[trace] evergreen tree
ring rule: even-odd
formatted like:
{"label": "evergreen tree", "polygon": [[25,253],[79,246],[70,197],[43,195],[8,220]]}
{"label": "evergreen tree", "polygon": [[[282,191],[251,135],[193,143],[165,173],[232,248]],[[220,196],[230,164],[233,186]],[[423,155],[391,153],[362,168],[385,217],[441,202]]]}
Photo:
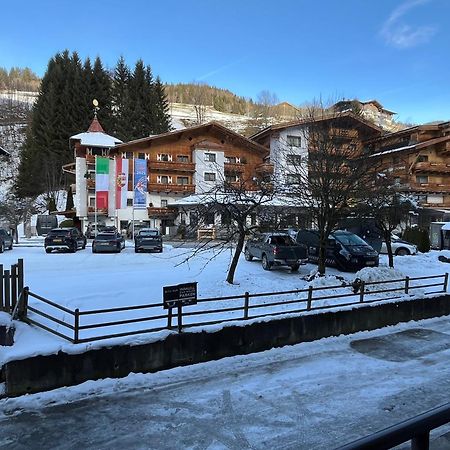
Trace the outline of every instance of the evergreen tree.
{"label": "evergreen tree", "polygon": [[98,100],[99,104],[98,119],[107,133],[111,133],[113,128],[111,95],[112,87],[112,82],[111,78],[107,72],[103,67],[102,62],[98,56],[95,60],[92,72],[91,82],[89,88],[91,98],[90,101],[91,106],[94,98]]}
{"label": "evergreen tree", "polygon": [[112,111],[113,123],[112,134],[122,140],[125,141],[129,140],[131,135],[130,117],[131,109],[129,87],[131,76],[130,70],[126,64],[122,55],[116,65],[113,76],[112,85]]}
{"label": "evergreen tree", "polygon": [[169,112],[169,103],[166,96],[165,89],[163,84],[158,76],[156,79],[154,87],[155,95],[155,126],[154,130],[155,134],[163,133],[171,130],[171,120]]}

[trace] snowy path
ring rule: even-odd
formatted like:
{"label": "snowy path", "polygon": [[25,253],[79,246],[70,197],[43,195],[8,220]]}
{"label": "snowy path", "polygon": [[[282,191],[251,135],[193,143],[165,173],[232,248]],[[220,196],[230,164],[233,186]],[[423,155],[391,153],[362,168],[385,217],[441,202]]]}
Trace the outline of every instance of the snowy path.
{"label": "snowy path", "polygon": [[[405,324],[375,331],[306,343],[246,356],[240,356],[152,374],[133,374],[123,379],[91,382],[75,387],[0,401],[0,447],[9,449],[34,448],[77,448],[113,449],[134,448],[169,449],[180,448],[207,449],[294,449],[330,449],[449,401],[450,383],[450,316]],[[450,447],[449,433],[439,440],[445,449]]]}

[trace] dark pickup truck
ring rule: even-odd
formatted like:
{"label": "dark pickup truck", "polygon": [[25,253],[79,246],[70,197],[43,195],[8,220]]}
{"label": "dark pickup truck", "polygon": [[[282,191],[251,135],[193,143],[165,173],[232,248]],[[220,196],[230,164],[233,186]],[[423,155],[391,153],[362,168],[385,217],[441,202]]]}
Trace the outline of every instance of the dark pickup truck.
{"label": "dark pickup truck", "polygon": [[263,270],[269,270],[275,265],[285,265],[290,267],[292,271],[298,271],[300,264],[305,264],[308,260],[307,247],[294,241],[289,235],[282,233],[264,233],[251,240],[247,241],[244,251],[245,259],[250,262],[253,258],[261,259]]}

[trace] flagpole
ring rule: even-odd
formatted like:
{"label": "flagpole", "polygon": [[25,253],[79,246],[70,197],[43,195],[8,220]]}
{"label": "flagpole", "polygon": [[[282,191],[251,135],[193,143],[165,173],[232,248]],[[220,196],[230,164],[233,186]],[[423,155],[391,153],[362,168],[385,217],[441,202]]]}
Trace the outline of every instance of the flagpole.
{"label": "flagpole", "polygon": [[134,216],[135,196],[135,161],[134,152],[133,155],[133,162],[132,167],[133,171],[132,182],[133,195],[132,214],[132,238],[134,242],[135,231]]}
{"label": "flagpole", "polygon": [[95,192],[94,211],[94,239],[97,235],[97,185],[96,181],[97,169],[97,155],[95,155]]}

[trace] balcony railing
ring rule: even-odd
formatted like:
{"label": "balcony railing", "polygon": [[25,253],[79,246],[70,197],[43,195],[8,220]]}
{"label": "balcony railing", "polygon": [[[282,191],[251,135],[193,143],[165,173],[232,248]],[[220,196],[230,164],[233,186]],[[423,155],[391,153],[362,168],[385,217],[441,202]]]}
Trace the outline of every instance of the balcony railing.
{"label": "balcony railing", "polygon": [[273,174],[274,170],[274,165],[271,163],[263,163],[256,166],[255,171],[260,174],[262,173],[267,174]]}
{"label": "balcony railing", "polygon": [[401,184],[397,186],[398,190],[405,191],[430,192],[450,192],[450,184],[438,183],[420,183],[413,182],[406,184]]}
{"label": "balcony railing", "polygon": [[415,164],[414,169],[417,172],[442,173],[450,173],[450,164],[442,163],[420,162],[419,162]]}
{"label": "balcony railing", "polygon": [[231,162],[226,162],[226,160],[224,164],[224,168],[226,171],[235,172],[243,172],[244,170],[244,165],[243,163]]}
{"label": "balcony railing", "polygon": [[[105,208],[97,208],[97,213],[99,214],[106,215],[108,214],[108,210]],[[89,206],[88,209],[88,213],[95,213],[95,207]]]}
{"label": "balcony railing", "polygon": [[195,163],[183,162],[174,161],[172,162],[160,161],[156,161],[150,160],[148,163],[149,171],[159,171],[182,172],[188,172],[192,173],[195,172]]}
{"label": "balcony railing", "polygon": [[151,192],[164,192],[185,193],[187,194],[195,192],[195,185],[191,184],[170,184],[152,183],[148,183],[148,190]]}

